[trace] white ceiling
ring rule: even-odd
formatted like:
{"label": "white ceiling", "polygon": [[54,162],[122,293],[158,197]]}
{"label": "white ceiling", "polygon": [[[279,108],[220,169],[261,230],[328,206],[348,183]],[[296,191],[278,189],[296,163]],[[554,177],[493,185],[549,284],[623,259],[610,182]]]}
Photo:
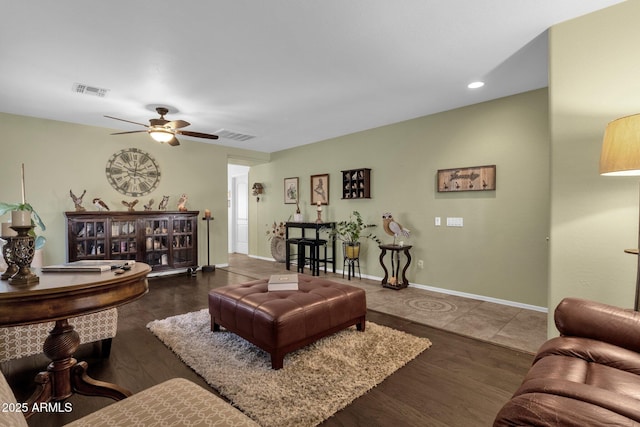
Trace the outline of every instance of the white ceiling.
{"label": "white ceiling", "polygon": [[[617,0],[400,0],[182,0],[116,0],[93,2],[82,0],[31,0],[4,2],[0,30],[0,110],[4,112],[103,127],[119,132],[144,128],[102,117],[108,115],[144,123],[158,115],[148,105],[169,105],[179,111],[166,117],[192,122],[185,130],[216,134],[221,129],[256,136],[248,141],[195,139],[202,142],[271,152],[547,86],[547,29],[554,24],[621,2]],[[109,90],[104,98],[72,92],[74,82]],[[465,86],[476,79],[486,80],[486,87],[473,91]],[[112,138],[137,138],[128,134]]]}

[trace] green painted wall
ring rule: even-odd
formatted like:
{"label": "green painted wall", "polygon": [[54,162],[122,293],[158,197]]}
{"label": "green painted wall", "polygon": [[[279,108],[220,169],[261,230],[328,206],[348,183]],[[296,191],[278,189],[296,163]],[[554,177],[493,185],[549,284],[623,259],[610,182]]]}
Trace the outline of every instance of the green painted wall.
{"label": "green painted wall", "polygon": [[[622,253],[625,248],[636,248],[638,244],[638,190],[640,180],[636,177],[603,177],[598,174],[598,165],[603,134],[608,122],[619,117],[640,112],[640,56],[636,53],[640,38],[640,27],[637,22],[640,12],[640,1],[633,0],[603,10],[553,27],[550,33],[550,112],[552,147],[551,177],[551,246],[549,307],[555,307],[562,298],[569,296],[588,298],[628,308],[633,307],[636,277],[636,257]],[[554,324],[549,321],[549,335],[556,334]]]}
{"label": "green painted wall", "polygon": [[[390,243],[393,239],[382,231],[381,214],[389,210],[396,220],[413,232],[404,243],[413,245],[412,254],[414,260],[408,272],[409,280],[414,283],[544,307],[547,303],[549,212],[549,147],[547,90],[543,89],[353,134],[272,154],[271,161],[251,168],[250,183],[259,182],[265,184],[265,193],[258,202],[250,200],[251,222],[250,253],[262,257],[271,257],[265,233],[270,223],[286,220],[295,212],[295,205],[283,204],[283,180],[287,177],[299,177],[303,213],[307,220],[315,220],[315,208],[310,205],[310,175],[330,173],[330,203],[323,213],[325,218],[338,221],[344,219],[354,210],[359,211],[367,222],[378,224],[378,236]],[[437,169],[485,165],[497,165],[497,190],[486,192],[438,193],[435,187]],[[341,169],[372,168],[372,200],[344,200],[340,199]],[[367,241],[361,264],[363,274],[380,277],[384,274],[378,262],[379,250],[374,242]],[[444,225],[447,217],[464,217],[464,228],[436,227],[433,220],[440,216]],[[417,269],[417,260],[424,260],[424,269]]]}
{"label": "green painted wall", "polygon": [[[47,229],[44,234],[47,238],[42,261],[47,264],[60,263],[66,261],[66,224],[63,212],[75,210],[68,190],[78,195],[87,190],[83,205],[88,211],[92,209],[91,199],[99,196],[114,210],[127,210],[120,201],[134,199],[119,194],[109,184],[105,175],[105,165],[110,156],[120,149],[134,147],[142,149],[153,155],[159,163],[162,175],[161,183],[153,193],[140,199],[139,209],[153,197],[156,207],[163,195],[170,195],[169,208],[175,209],[179,195],[186,192],[189,197],[187,208],[195,210],[211,209],[215,219],[211,224],[211,262],[219,264],[227,262],[227,165],[229,158],[247,164],[269,160],[267,154],[244,150],[235,150],[218,145],[182,140],[179,148],[155,143],[145,134],[109,136],[114,130],[0,113],[0,127],[3,132],[0,144],[0,158],[2,162],[0,169],[0,201],[19,202],[21,198],[20,165],[25,164],[26,198],[42,217]],[[204,223],[199,230],[199,247],[200,265],[206,264],[206,236]],[[0,218],[4,222],[11,220],[8,214]]]}

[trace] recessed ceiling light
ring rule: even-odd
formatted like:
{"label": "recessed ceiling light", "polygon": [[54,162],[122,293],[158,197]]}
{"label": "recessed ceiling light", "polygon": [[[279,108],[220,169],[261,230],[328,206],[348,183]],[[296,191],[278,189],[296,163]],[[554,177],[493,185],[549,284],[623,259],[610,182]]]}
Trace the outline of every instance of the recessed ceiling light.
{"label": "recessed ceiling light", "polygon": [[481,81],[475,81],[477,82],[473,82],[469,84],[468,83],[468,88],[471,89],[475,89],[483,87],[485,83]]}

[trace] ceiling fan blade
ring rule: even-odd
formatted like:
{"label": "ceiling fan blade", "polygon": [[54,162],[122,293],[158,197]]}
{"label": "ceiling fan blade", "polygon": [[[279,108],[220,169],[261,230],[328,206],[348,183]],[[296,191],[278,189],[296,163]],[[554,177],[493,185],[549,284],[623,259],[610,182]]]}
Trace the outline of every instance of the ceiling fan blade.
{"label": "ceiling fan blade", "polygon": [[171,146],[177,146],[181,144],[179,142],[175,136],[174,137],[166,143]]}
{"label": "ceiling fan blade", "polygon": [[187,136],[210,139],[217,139],[220,138],[216,135],[197,132],[187,131],[177,130],[176,133],[179,134]]}
{"label": "ceiling fan blade", "polygon": [[123,132],[111,133],[111,135],[115,135],[128,134],[134,133],[147,132],[147,130],[139,130],[135,131],[127,131]]}
{"label": "ceiling fan blade", "polygon": [[173,120],[175,121],[170,121],[165,124],[165,126],[168,126],[174,129],[182,128],[190,125],[190,123],[183,120]]}
{"label": "ceiling fan blade", "polygon": [[119,118],[111,116],[109,116],[105,115],[104,117],[117,120],[126,122],[139,125],[146,127],[148,126],[148,125],[132,121]]}

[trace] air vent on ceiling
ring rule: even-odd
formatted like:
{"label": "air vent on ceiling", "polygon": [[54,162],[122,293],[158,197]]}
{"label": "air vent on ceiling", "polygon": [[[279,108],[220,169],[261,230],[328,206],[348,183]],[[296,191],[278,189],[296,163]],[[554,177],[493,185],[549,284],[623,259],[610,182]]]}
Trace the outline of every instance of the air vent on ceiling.
{"label": "air vent on ceiling", "polygon": [[240,133],[231,131],[224,129],[220,129],[219,131],[215,132],[215,134],[222,138],[231,139],[231,140],[240,141],[246,141],[255,138],[255,136]]}
{"label": "air vent on ceiling", "polygon": [[109,90],[109,89],[94,87],[83,84],[78,83],[74,83],[72,90],[77,93],[92,95],[100,97],[105,97]]}

